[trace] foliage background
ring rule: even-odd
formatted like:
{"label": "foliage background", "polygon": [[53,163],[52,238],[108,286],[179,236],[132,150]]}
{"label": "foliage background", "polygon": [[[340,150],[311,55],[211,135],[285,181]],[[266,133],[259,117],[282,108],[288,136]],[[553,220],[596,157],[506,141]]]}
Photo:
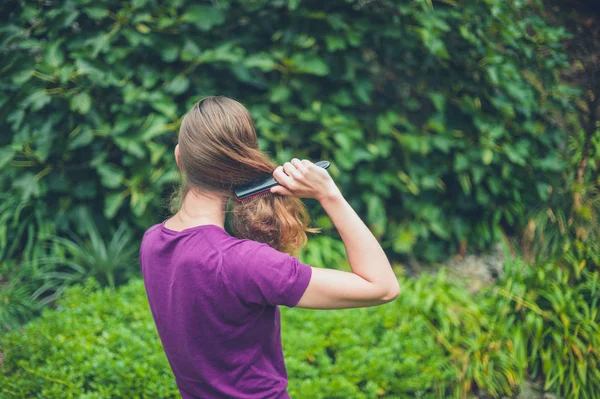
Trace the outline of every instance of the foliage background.
{"label": "foliage background", "polygon": [[139,233],[165,214],[164,198],[178,178],[171,155],[181,117],[201,96],[219,94],[235,97],[247,105],[256,121],[263,149],[281,163],[293,156],[333,160],[332,175],[394,259],[407,254],[433,261],[453,252],[486,248],[497,239],[500,227],[511,233],[525,224],[527,207],[544,199],[565,165],[559,151],[565,135],[556,118],[571,106],[567,94],[573,91],[557,79],[568,60],[560,42],[567,36],[563,27],[551,27],[534,12],[541,4],[492,0],[468,2],[460,7],[451,1],[433,4],[418,0],[404,3],[347,1],[334,3],[287,1],[190,2],[179,0],[164,4],[147,0],[121,1],[76,1],[40,3],[14,2],[2,4],[3,75],[0,120],[8,134],[2,135],[0,158],[2,191],[7,193],[1,238],[8,242],[7,228],[17,229],[3,257],[30,256],[41,248],[33,244],[54,232],[81,228],[77,221],[89,212],[105,232],[125,222]]}
{"label": "foliage background", "polygon": [[[43,392],[46,398],[67,391],[89,397],[145,395],[167,397],[176,393],[149,319],[139,279],[117,292],[112,289],[140,275],[136,252],[144,229],[167,217],[166,200],[178,178],[172,154],[181,117],[201,96],[219,94],[234,97],[246,105],[256,121],[261,147],[280,163],[295,157],[332,160],[330,172],[352,205],[370,227],[392,261],[432,261],[484,251],[503,237],[526,259],[507,263],[504,278],[477,295],[440,275],[401,279],[405,294],[387,307],[339,312],[285,311],[291,392],[297,396],[392,397],[494,396],[514,395],[526,380],[565,397],[596,398],[600,391],[599,354],[600,176],[599,84],[600,25],[595,7],[537,0],[437,0],[381,1],[235,0],[224,1],[78,0],[33,2],[18,0],[0,4],[0,129],[0,331],[15,330],[1,338],[4,355],[0,380],[17,397]],[[317,203],[309,202],[312,218],[325,233],[312,238],[301,258],[310,265],[347,268],[343,243]],[[20,329],[58,299],[59,307]],[[130,361],[141,353],[148,362],[144,366]],[[154,383],[136,386],[140,378]],[[361,342],[373,343],[363,352]]]}

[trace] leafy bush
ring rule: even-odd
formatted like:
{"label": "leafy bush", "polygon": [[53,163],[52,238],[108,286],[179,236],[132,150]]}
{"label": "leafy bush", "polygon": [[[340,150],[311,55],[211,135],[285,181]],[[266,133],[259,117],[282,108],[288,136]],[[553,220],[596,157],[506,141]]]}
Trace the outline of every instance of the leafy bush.
{"label": "leafy bush", "polygon": [[123,398],[144,396],[158,398],[177,397],[177,389],[168,368],[168,364],[152,322],[141,280],[124,287],[117,293],[111,289],[101,290],[98,283],[91,277],[84,285],[72,286],[67,289],[67,295],[60,299],[60,309],[56,312],[46,310],[42,317],[26,326],[22,333],[17,332],[7,335],[2,344],[6,354],[0,385],[7,397],[62,398],[69,397],[96,398],[119,397]]}
{"label": "leafy bush", "polygon": [[[468,397],[474,395],[498,397],[513,396],[527,379],[541,381],[544,390],[565,397],[593,399],[600,397],[600,311],[600,267],[587,259],[578,278],[560,263],[549,263],[535,269],[517,260],[506,264],[504,279],[476,294],[470,293],[461,283],[447,279],[443,269],[436,275],[423,274],[417,279],[400,278],[403,294],[393,302],[379,307],[326,311],[281,308],[283,345],[290,382],[289,391],[292,397],[335,398]],[[70,395],[84,397],[177,397],[177,391],[149,311],[142,281],[137,278],[117,290],[102,287],[92,278],[84,284],[67,288],[56,310],[45,310],[42,317],[26,325],[23,330],[6,334],[0,343],[5,353],[0,383],[9,397],[63,398]]]}
{"label": "leafy bush", "polygon": [[[415,281],[402,280],[404,294],[394,302],[381,307],[331,311],[282,308],[282,337],[290,381],[289,391],[293,397],[330,398],[421,397],[438,397],[453,393],[467,392],[477,386],[495,393],[511,393],[519,380],[517,363],[512,360],[511,349],[500,339],[488,339],[488,327],[484,326],[477,303],[464,289],[446,280],[442,273],[436,277],[424,276]],[[11,397],[63,398],[67,396],[94,397],[177,397],[176,387],[154,327],[141,280],[137,279],[117,291],[100,288],[93,278],[81,286],[69,287],[55,311],[46,310],[42,317],[26,325],[22,331],[8,334],[2,341],[6,357],[0,377],[0,384]]]}
{"label": "leafy bush", "polygon": [[513,337],[513,343],[520,356],[526,356],[529,374],[533,378],[539,377],[544,383],[544,390],[555,392],[565,398],[600,398],[600,300],[600,264],[590,259],[579,259],[578,264],[578,275],[574,273],[570,265],[549,263],[537,268],[532,268],[519,262],[507,265],[505,280],[493,290],[499,294],[495,298],[496,320],[506,324]]}
{"label": "leafy bush", "polygon": [[409,2],[348,0],[341,2],[243,0],[200,3],[184,0],[161,4],[153,0],[112,1],[27,2],[23,0],[0,4],[5,21],[0,30],[2,80],[0,102],[0,121],[6,133],[0,137],[1,218],[11,224],[0,223],[0,241],[10,242],[2,258],[35,258],[36,242],[77,227],[81,210],[91,211],[104,233],[123,220],[139,233],[164,215],[164,196],[178,177],[171,154],[181,115],[202,96],[216,93],[236,97],[247,105],[257,122],[261,146],[281,162],[293,156],[333,160],[332,173],[354,206],[395,258],[407,254],[430,260],[461,248],[480,249],[492,243],[500,226],[518,230],[525,222],[525,209],[542,198],[564,165],[559,156],[564,133],[552,117],[570,108],[571,91],[558,81],[558,72],[567,64],[560,41],[566,36],[564,29],[550,27],[535,13],[542,1],[471,0],[459,3],[415,0]]}
{"label": "leafy bush", "polygon": [[[79,227],[84,227],[87,231],[85,239],[72,234],[70,238],[52,236],[40,246],[38,256],[17,265],[13,260],[0,263],[0,296],[4,303],[0,308],[0,331],[16,329],[21,324],[38,315],[40,310],[46,305],[51,304],[60,296],[66,287],[79,283],[88,278],[93,278],[102,285],[113,287],[126,281],[133,275],[139,276],[138,247],[132,240],[131,232],[123,224],[108,238],[101,236],[92,219],[82,216]],[[52,255],[42,255],[48,252]]]}

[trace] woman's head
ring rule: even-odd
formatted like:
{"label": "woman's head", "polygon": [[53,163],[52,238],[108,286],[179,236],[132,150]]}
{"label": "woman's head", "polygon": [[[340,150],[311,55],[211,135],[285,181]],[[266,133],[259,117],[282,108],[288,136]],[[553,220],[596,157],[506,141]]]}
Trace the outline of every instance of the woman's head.
{"label": "woman's head", "polygon": [[[202,98],[184,115],[179,132],[178,143],[178,165],[184,176],[184,182],[173,207],[178,207],[186,193],[191,190],[215,193],[227,199],[233,198],[234,187],[261,179],[270,175],[277,165],[272,162],[268,156],[259,149],[254,123],[247,109],[241,104],[233,99],[221,96]],[[266,243],[279,250],[294,253],[306,243],[306,233],[319,231],[308,227],[309,217],[302,201],[297,198],[273,194],[254,198],[240,203],[231,200],[230,224],[236,236]]]}

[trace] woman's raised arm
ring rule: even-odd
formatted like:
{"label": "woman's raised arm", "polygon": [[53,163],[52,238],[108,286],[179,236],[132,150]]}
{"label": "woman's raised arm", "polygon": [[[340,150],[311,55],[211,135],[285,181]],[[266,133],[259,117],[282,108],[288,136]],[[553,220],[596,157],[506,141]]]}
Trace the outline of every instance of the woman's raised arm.
{"label": "woman's raised arm", "polygon": [[291,162],[287,162],[275,170],[273,175],[280,185],[272,188],[271,192],[286,195],[292,195],[302,198],[315,198],[321,203],[343,240],[352,272],[313,267],[310,283],[296,307],[319,309],[332,309],[374,306],[388,302],[396,298],[400,292],[398,281],[385,254],[378,241],[345,199],[327,171],[316,166],[311,161],[294,158]]}

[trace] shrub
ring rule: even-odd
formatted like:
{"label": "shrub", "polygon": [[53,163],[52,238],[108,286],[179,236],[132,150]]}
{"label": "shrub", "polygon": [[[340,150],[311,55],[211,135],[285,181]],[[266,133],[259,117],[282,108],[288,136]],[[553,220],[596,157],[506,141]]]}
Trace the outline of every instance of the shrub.
{"label": "shrub", "polygon": [[136,281],[116,292],[110,289],[102,290],[92,277],[83,285],[69,287],[65,296],[60,299],[60,306],[57,312],[46,310],[40,318],[26,326],[23,331],[9,334],[3,339],[3,346],[6,356],[0,381],[4,394],[13,397],[61,398],[76,396],[84,398],[131,397],[177,398],[178,393],[153,323],[151,317],[141,281]]}
{"label": "shrub", "polygon": [[[290,382],[288,389],[292,397],[333,398],[468,397],[474,395],[498,397],[513,396],[528,378],[543,382],[543,390],[566,397],[594,399],[600,391],[600,319],[598,308],[600,301],[600,269],[588,259],[578,278],[561,264],[551,262],[535,269],[517,260],[506,264],[504,279],[474,295],[460,283],[447,279],[443,269],[435,275],[422,274],[418,279],[401,279],[402,295],[391,303],[379,307],[326,311],[281,308],[283,345]],[[84,284],[67,288],[56,310],[45,310],[42,317],[3,337],[1,343],[6,356],[0,377],[0,384],[11,397],[63,398],[67,396],[96,397],[177,397],[176,388],[149,311],[142,281],[137,278],[119,289],[101,288],[93,278]]]}
{"label": "shrub", "polygon": [[508,327],[517,354],[527,357],[527,371],[531,378],[538,378],[544,382],[544,390],[554,392],[564,398],[600,398],[600,310],[600,263],[596,263],[591,259],[578,259],[578,273],[574,273],[572,266],[565,263],[548,263],[536,268],[532,268],[518,261],[507,265],[504,280],[494,289],[493,304],[495,311],[494,318]]}
{"label": "shrub", "polygon": [[[425,275],[415,281],[402,280],[403,294],[394,302],[379,307],[329,311],[282,308],[282,338],[290,381],[289,392],[294,397],[329,398],[438,397],[469,392],[476,387],[500,394],[513,392],[519,382],[516,362],[512,361],[511,350],[501,339],[489,339],[489,327],[484,325],[477,303],[464,289],[448,281],[442,273],[435,277]],[[136,279],[118,290],[100,289],[93,278],[83,286],[68,287],[56,310],[46,310],[40,318],[26,325],[22,331],[7,334],[1,341],[6,357],[0,377],[0,383],[10,397],[62,398],[67,397],[177,397],[176,387],[149,312],[142,280]]]}
{"label": "shrub", "polygon": [[[0,263],[0,298],[3,298],[4,305],[0,309],[0,331],[16,329],[21,324],[38,315],[45,305],[52,304],[62,293],[65,288],[91,277],[102,285],[116,286],[128,280],[131,275],[139,276],[138,247],[132,240],[131,233],[123,224],[108,238],[102,237],[91,218],[82,216],[79,223],[87,232],[85,239],[72,234],[67,238],[52,235],[40,247],[36,257],[18,264],[12,260]],[[48,252],[52,255],[42,255]]]}

